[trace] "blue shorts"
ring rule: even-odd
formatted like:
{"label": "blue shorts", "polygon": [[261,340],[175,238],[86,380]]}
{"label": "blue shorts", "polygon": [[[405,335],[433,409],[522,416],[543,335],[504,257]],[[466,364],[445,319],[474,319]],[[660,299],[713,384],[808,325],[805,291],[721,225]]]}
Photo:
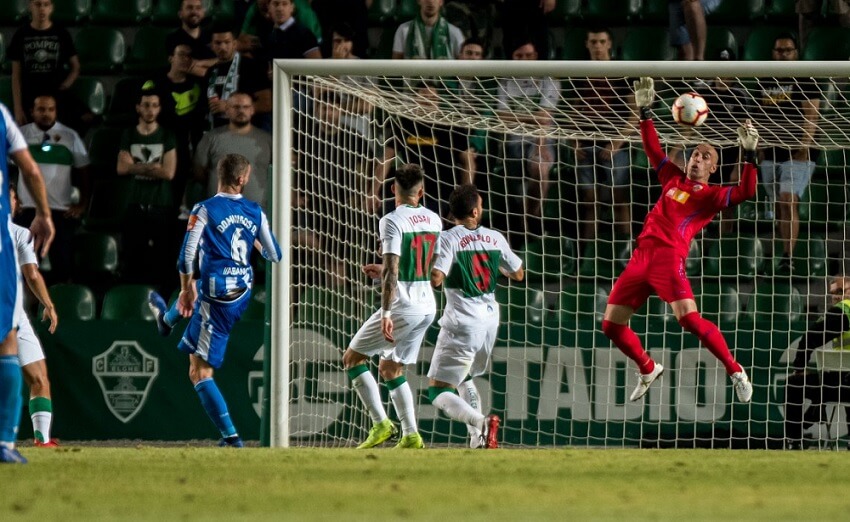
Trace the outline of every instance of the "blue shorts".
{"label": "blue shorts", "polygon": [[204,360],[217,370],[223,362],[230,333],[234,325],[249,305],[251,292],[247,290],[240,298],[232,302],[209,301],[200,296],[196,303],[194,312],[186,329],[178,345],[179,350],[188,354],[192,354]]}
{"label": "blue shorts", "polygon": [[[668,3],[669,19],[669,33],[671,46],[678,47],[691,43],[690,36],[686,27],[682,6],[680,2]],[[710,14],[719,7],[721,0],[699,0],[706,15]]]}
{"label": "blue shorts", "polygon": [[[4,341],[12,329],[18,327],[20,301],[22,297],[15,245],[6,227],[0,240],[0,344]],[[2,223],[0,226],[7,227],[7,223]]]}

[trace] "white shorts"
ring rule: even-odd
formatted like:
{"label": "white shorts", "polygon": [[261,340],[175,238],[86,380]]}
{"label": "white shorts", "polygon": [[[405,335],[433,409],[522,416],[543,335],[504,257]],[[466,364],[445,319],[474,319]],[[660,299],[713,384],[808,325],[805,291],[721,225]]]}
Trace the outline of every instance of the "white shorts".
{"label": "white shorts", "polygon": [[17,337],[18,345],[18,357],[20,366],[23,367],[29,364],[45,359],[44,351],[34,331],[28,316],[25,313],[21,315]]}
{"label": "white shorts", "polygon": [[796,195],[798,198],[802,197],[809,183],[815,169],[815,162],[811,161],[790,160],[777,163],[771,160],[763,160],[760,166],[763,183],[768,194],[774,201],[778,200],[780,194],[787,193]]}
{"label": "white shorts", "polygon": [[433,380],[443,382],[457,387],[468,376],[474,377],[484,374],[487,370],[494,345],[498,334],[499,323],[498,317],[492,322],[474,330],[464,329],[456,330],[442,327],[439,334],[428,373],[428,377]]}
{"label": "white shorts", "polygon": [[434,313],[423,315],[399,315],[393,314],[393,335],[396,340],[395,346],[384,339],[381,329],[381,310],[379,309],[365,321],[352,340],[349,346],[353,351],[367,356],[380,355],[381,359],[387,360],[406,365],[416,363],[420,348],[428,329],[433,322],[436,314]]}

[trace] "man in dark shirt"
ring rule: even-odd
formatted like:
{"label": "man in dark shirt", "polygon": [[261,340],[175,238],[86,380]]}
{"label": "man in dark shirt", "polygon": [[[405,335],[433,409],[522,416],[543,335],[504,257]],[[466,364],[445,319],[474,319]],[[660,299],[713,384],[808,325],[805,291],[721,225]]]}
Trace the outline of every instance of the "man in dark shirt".
{"label": "man in dark shirt", "polygon": [[200,27],[205,17],[205,10],[201,0],[183,0],[177,15],[181,21],[181,26],[166,36],[166,49],[169,53],[178,45],[187,45],[191,48],[193,61],[189,68],[189,74],[196,76],[203,77],[208,67],[216,63],[215,56],[210,48],[211,36],[209,31]]}
{"label": "man in dark shirt", "polygon": [[[828,287],[833,306],[829,308],[824,316],[811,323],[805,336],[800,339],[793,363],[794,373],[787,378],[785,414],[785,428],[786,446],[790,449],[802,449],[802,432],[809,426],[822,420],[823,404],[830,402],[850,402],[850,372],[828,371],[820,372],[806,369],[814,349],[833,341],[836,349],[850,347],[850,278],[842,275],[834,278]],[[811,405],[804,415],[803,408],[805,399],[811,400]]]}
{"label": "man in dark shirt", "polygon": [[19,126],[28,122],[28,109],[32,107],[36,97],[44,95],[54,97],[60,110],[59,117],[73,128],[77,114],[69,115],[69,110],[75,109],[78,105],[70,91],[80,72],[80,64],[73,41],[67,30],[54,24],[51,18],[54,8],[52,0],[29,0],[29,8],[32,19],[30,23],[21,27],[13,36],[8,51],[8,57],[12,63],[12,87],[14,116]]}
{"label": "man in dark shirt", "polygon": [[294,15],[294,5],[293,0],[270,0],[268,10],[275,28],[268,36],[264,45],[269,59],[288,58],[322,58],[317,37],[305,26],[297,21]]}

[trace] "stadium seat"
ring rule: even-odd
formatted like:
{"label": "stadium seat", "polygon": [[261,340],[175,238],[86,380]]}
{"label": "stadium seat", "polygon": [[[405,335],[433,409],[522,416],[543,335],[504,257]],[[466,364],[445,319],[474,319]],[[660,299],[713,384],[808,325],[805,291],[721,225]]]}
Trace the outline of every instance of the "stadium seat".
{"label": "stadium seat", "polygon": [[542,325],[546,311],[543,289],[512,284],[508,286],[499,286],[496,290],[496,299],[501,308],[500,319],[501,323],[507,324],[533,325],[538,326]]}
{"label": "stadium seat", "polygon": [[163,27],[143,26],[138,30],[125,62],[124,69],[131,74],[141,74],[153,72],[168,66],[168,54],[165,47],[166,36],[173,29]]}
{"label": "stadium seat", "polygon": [[805,48],[800,56],[801,60],[837,60],[846,61],[850,55],[850,29],[835,27],[815,27],[811,31]]}
{"label": "stadium seat", "polygon": [[80,24],[88,18],[91,8],[91,0],[62,0],[53,2],[54,8],[52,16],[52,21],[66,26],[70,26]]}
{"label": "stadium seat", "polygon": [[77,99],[93,114],[98,115],[102,115],[104,111],[106,103],[106,97],[103,85],[99,79],[90,77],[79,77],[72,86],[72,90]]}
{"label": "stadium seat", "polygon": [[82,74],[111,74],[120,70],[125,59],[126,49],[123,34],[116,29],[101,27],[85,27],[79,31],[74,39],[78,53]]}
{"label": "stadium seat", "polygon": [[704,248],[708,253],[704,260],[704,274],[711,277],[751,279],[761,273],[764,263],[764,248],[760,239],[756,237],[740,237],[736,238],[725,238],[718,240],[707,240],[710,246]]}
{"label": "stadium seat", "polygon": [[384,27],[381,31],[378,43],[376,48],[370,48],[370,58],[377,59],[390,59],[392,55],[393,42],[395,30],[390,27]]}
{"label": "stadium seat", "polygon": [[368,11],[368,20],[370,25],[384,25],[394,21],[394,15],[396,8],[396,0],[374,0]]}
{"label": "stadium seat", "polygon": [[0,101],[9,108],[13,107],[13,103],[12,82],[11,76],[0,77]]}
{"label": "stadium seat", "polygon": [[235,4],[236,0],[216,0],[211,2],[210,3],[207,12],[207,17],[211,19],[214,23],[233,23],[236,15],[235,8]]}
{"label": "stadium seat", "polygon": [[748,25],[751,20],[763,18],[764,14],[764,10],[765,0],[739,0],[734,2],[726,1],[721,1],[717,9],[707,16],[707,24],[710,28],[713,25],[733,24],[736,25]]}
{"label": "stadium seat", "polygon": [[114,176],[96,179],[93,184],[92,194],[88,211],[84,218],[85,229],[93,232],[120,233],[123,224],[126,196],[126,188],[128,180]]}
{"label": "stadium seat", "polygon": [[701,275],[702,263],[702,255],[699,241],[696,238],[692,240],[686,262],[686,272],[689,277],[695,277]]}
{"label": "stadium seat", "polygon": [[670,46],[666,28],[658,27],[632,27],[628,31],[618,54],[624,60],[673,60],[675,56],[674,48]]}
{"label": "stadium seat", "polygon": [[571,324],[575,322],[585,322],[589,324],[601,321],[607,302],[608,292],[600,286],[585,282],[580,283],[571,283],[562,287],[560,291],[558,314],[562,323]]}
{"label": "stadium seat", "polygon": [[3,0],[0,4],[0,26],[16,26],[24,20],[28,15],[28,0]]}
{"label": "stadium seat", "polygon": [[93,0],[94,4],[91,11],[90,18],[90,22],[97,25],[120,26],[131,26],[139,24],[147,20],[151,15],[153,4],[153,0]]}
{"label": "stadium seat", "polygon": [[796,277],[804,278],[815,277],[825,277],[827,274],[827,252],[825,238],[818,236],[807,237],[809,238],[800,237],[796,243],[793,258],[793,263],[792,274]]}
{"label": "stadium seat", "polygon": [[75,236],[74,263],[74,272],[80,279],[88,282],[97,281],[104,278],[113,279],[118,266],[118,247],[116,239],[112,236],[104,233],[88,232]]}
{"label": "stadium seat", "polygon": [[[95,296],[91,289],[86,286],[77,284],[57,284],[50,287],[48,290],[51,300],[56,308],[56,312],[61,321],[71,321],[75,320],[86,321],[95,319]],[[43,307],[39,306],[38,318],[41,318],[43,311]]]}
{"label": "stadium seat", "polygon": [[846,226],[846,222],[850,213],[848,213],[848,199],[847,187],[840,183],[831,184],[813,183],[809,184],[801,200],[799,208],[800,221],[809,221],[812,230],[817,230],[816,225],[821,224],[828,229],[838,229]]}
{"label": "stadium seat", "polygon": [[148,295],[154,289],[147,285],[127,284],[129,285],[119,285],[111,288],[105,293],[101,314],[101,320],[135,320],[154,321],[155,317],[148,304]]}
{"label": "stadium seat", "polygon": [[92,135],[89,145],[89,156],[91,163],[91,167],[95,179],[103,179],[115,176],[118,153],[120,149],[120,145],[122,130],[108,127],[100,127],[91,133]]}
{"label": "stadium seat", "polygon": [[[151,23],[167,27],[174,28],[178,27],[180,23],[178,16],[178,12],[181,6],[182,0],[157,0],[151,12]],[[206,7],[210,2],[208,0],[203,2]]]}
{"label": "stadium seat", "polygon": [[563,277],[575,275],[577,254],[575,242],[569,238],[559,237],[545,237],[539,240],[530,241],[526,244],[524,264],[529,281],[555,283]]}
{"label": "stadium seat", "polygon": [[603,21],[612,25],[623,25],[627,22],[638,17],[640,13],[642,4],[642,0],[588,0],[587,4],[582,13],[583,19],[595,22]]}
{"label": "stadium seat", "polygon": [[764,10],[765,20],[771,24],[784,24],[792,27],[796,26],[798,19],[798,15],[795,10],[795,6],[796,0],[767,0]]}
{"label": "stadium seat", "polygon": [[581,12],[582,4],[581,0],[558,0],[555,7],[547,16],[550,26],[560,27],[581,17]]}
{"label": "stadium seat", "polygon": [[787,26],[755,26],[751,31],[744,46],[744,60],[756,60],[767,61],[772,60],[772,52],[776,37],[781,34],[791,32]]}
{"label": "stadium seat", "polygon": [[106,123],[115,126],[126,126],[132,124],[137,120],[136,105],[138,95],[146,79],[141,77],[128,77],[119,79],[113,88],[112,94],[108,108],[104,117]]}
{"label": "stadium seat", "polygon": [[759,282],[755,287],[755,291],[749,300],[746,311],[758,322],[769,322],[773,324],[779,322],[786,324],[802,318],[804,309],[803,300],[798,290],[788,283],[773,283]]}
{"label": "stadium seat", "polygon": [[669,12],[668,8],[669,2],[668,0],[643,0],[643,3],[640,15],[642,22],[656,25],[663,25],[669,23]]}
{"label": "stadium seat", "polygon": [[581,28],[570,28],[565,31],[561,55],[561,59],[566,60],[589,60],[589,55],[586,47],[587,31]]}
{"label": "stadium seat", "polygon": [[624,268],[630,258],[633,247],[632,241],[622,241],[598,240],[585,245],[580,255],[581,259],[578,273],[579,277],[610,279],[618,275]]}
{"label": "stadium seat", "polygon": [[736,288],[730,285],[724,285],[713,283],[704,283],[698,288],[694,288],[695,298],[699,312],[708,319],[714,322],[729,323],[734,322],[741,318],[743,313],[743,302],[741,297]]}
{"label": "stadium seat", "polygon": [[733,51],[737,57],[739,53],[738,45],[734,35],[729,29],[718,27],[708,27],[707,32],[705,55],[705,60],[717,60],[720,54],[724,49]]}
{"label": "stadium seat", "polygon": [[398,0],[395,16],[397,22],[406,22],[416,17],[419,12],[418,0]]}

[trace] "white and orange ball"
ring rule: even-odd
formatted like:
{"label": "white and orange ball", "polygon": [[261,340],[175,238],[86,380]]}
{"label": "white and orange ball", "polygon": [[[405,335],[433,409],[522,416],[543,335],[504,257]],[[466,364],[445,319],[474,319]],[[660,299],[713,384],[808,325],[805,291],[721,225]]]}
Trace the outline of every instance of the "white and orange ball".
{"label": "white and orange ball", "polygon": [[690,126],[701,126],[706,120],[709,113],[709,108],[704,98],[700,95],[694,92],[691,92],[680,95],[674,102],[672,108],[672,115],[675,122],[681,125]]}

